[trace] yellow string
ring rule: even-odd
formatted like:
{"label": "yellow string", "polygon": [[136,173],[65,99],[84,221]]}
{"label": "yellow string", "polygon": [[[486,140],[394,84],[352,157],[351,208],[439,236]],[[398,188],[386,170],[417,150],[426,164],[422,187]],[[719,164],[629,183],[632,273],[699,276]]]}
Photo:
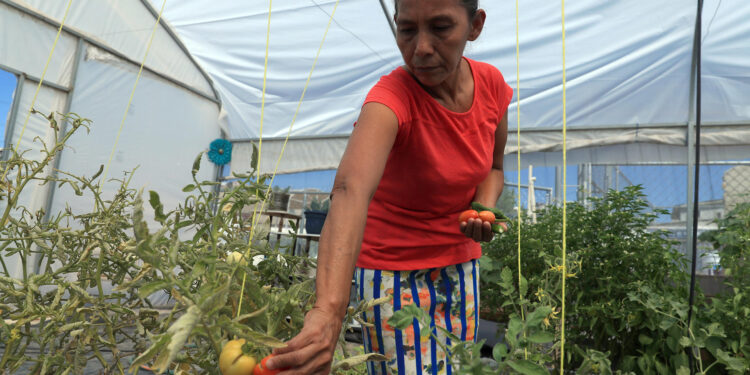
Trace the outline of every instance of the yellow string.
{"label": "yellow string", "polygon": [[[282,146],[282,148],[271,176],[271,180],[266,191],[266,197],[267,197],[284,153],[289,138],[295,122],[315,68],[321,51],[333,20],[339,1],[337,0],[332,11],[322,39],[313,62],[295,111],[293,118]],[[237,314],[240,314],[242,303],[242,297],[244,293],[244,287],[246,275],[243,275],[243,280]],[[255,223],[256,211],[254,211],[253,216],[251,232],[249,241],[249,245],[251,244],[255,231]],[[261,213],[264,208],[267,198],[261,202]],[[248,256],[250,248],[248,245],[248,250],[246,251],[245,258]],[[260,171],[260,163],[258,163],[258,171]],[[269,23],[270,21],[270,9],[269,11]],[[261,117],[263,111],[261,109]],[[262,130],[261,132],[261,140],[262,138]],[[263,102],[261,107],[263,109]]]}
{"label": "yellow string", "polygon": [[[516,86],[517,110],[517,189],[518,193],[517,216],[518,221],[517,240],[518,247],[517,251],[519,295],[522,300],[524,296],[520,294],[520,288],[522,277],[521,252],[521,227],[522,223],[521,196],[521,151],[520,140],[521,136],[520,131],[521,124],[520,123],[520,57],[519,24],[519,0],[516,0],[516,50],[516,74],[517,82]],[[525,321],[525,312],[521,308],[521,319]],[[524,347],[524,357],[528,360],[528,350]]]}
{"label": "yellow string", "polygon": [[[272,8],[272,0],[269,0],[269,7],[267,21],[267,27],[265,51],[264,66],[262,90],[261,100],[260,123],[259,131],[258,154],[256,168],[259,182],[261,175],[260,170],[262,150],[262,139],[264,119],[265,99],[267,76],[270,39],[270,27]],[[247,259],[250,251],[250,246],[254,237],[257,220],[258,207],[256,204],[251,220],[251,232],[248,241],[248,246],[243,257],[243,258]],[[246,274],[243,274],[243,277],[236,316],[240,315],[243,301],[245,282],[246,284]],[[268,189],[266,192],[266,198],[261,203],[261,213],[265,205],[265,202],[268,196]]]}
{"label": "yellow string", "polygon": [[[164,8],[165,8],[166,0],[164,0],[155,23],[152,29],[145,53],[142,61],[134,84],[124,113],[121,122],[112,150],[102,176],[100,181],[106,181],[107,174],[112,161],[119,142],[130,107],[132,103],[137,86],[142,73],[145,62],[149,53],[156,30],[160,22]],[[101,193],[102,182],[98,186],[98,192]]]}
{"label": "yellow string", "polygon": [[562,153],[563,165],[563,201],[562,234],[562,292],[561,315],[561,340],[560,363],[560,375],[564,374],[565,346],[565,318],[566,308],[565,310],[567,269],[566,258],[566,211],[567,207],[565,195],[565,190],[567,182],[567,146],[566,139],[567,135],[566,100],[566,70],[565,57],[566,53],[565,46],[565,0],[562,0],[562,94],[562,102],[563,106],[562,123],[563,147]]}
{"label": "yellow string", "polygon": [[[54,40],[52,47],[40,78],[32,100],[30,108],[26,115],[18,140],[15,147],[15,153],[20,148],[20,144],[26,129],[31,114],[34,109],[34,106],[39,92],[44,80],[52,57],[70,9],[73,0],[69,0],[63,17]],[[3,175],[0,181],[4,181],[9,170],[8,164],[4,170]]]}

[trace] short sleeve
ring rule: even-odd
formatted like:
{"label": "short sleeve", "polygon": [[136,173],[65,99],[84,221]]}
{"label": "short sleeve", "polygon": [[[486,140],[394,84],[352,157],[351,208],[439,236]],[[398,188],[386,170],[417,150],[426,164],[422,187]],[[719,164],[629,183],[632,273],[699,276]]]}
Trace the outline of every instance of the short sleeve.
{"label": "short sleeve", "polygon": [[505,115],[513,97],[514,90],[504,79],[504,78],[498,70],[498,83],[499,89],[498,96],[499,110],[499,114],[500,120]]}
{"label": "short sleeve", "polygon": [[393,111],[397,118],[399,127],[402,128],[403,124],[408,123],[411,117],[409,109],[408,96],[404,94],[407,91],[403,84],[399,83],[393,73],[390,75],[381,77],[379,81],[369,92],[363,104],[363,105],[372,102],[376,102],[384,105]]}

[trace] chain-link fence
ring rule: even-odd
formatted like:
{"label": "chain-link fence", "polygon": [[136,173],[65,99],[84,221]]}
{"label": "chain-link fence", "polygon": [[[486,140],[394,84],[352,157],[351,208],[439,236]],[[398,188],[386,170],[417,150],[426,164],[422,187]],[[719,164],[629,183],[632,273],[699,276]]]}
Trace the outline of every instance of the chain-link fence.
{"label": "chain-link fence", "polygon": [[[687,199],[694,186],[688,180],[688,176],[694,172],[687,165],[648,163],[647,164],[611,165],[586,164],[578,166],[577,180],[578,186],[577,199],[584,202],[592,197],[601,197],[610,189],[621,190],[628,186],[641,185],[650,209],[659,214],[651,229],[668,231],[670,237],[679,242],[678,248],[687,255],[688,236],[692,234],[692,222],[689,222],[688,214],[692,209],[692,203]],[[724,217],[737,203],[750,201],[750,161],[732,161],[730,162],[712,162],[701,165],[699,175],[698,213],[698,234],[717,228],[716,220]],[[717,267],[719,257],[708,243],[699,242],[697,247],[699,258],[697,266],[700,273],[707,274],[722,273]]]}

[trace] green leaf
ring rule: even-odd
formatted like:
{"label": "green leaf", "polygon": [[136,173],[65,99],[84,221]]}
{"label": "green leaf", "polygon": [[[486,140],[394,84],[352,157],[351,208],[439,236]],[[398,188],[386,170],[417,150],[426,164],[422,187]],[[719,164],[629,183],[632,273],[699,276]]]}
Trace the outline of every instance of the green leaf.
{"label": "green leaf", "polygon": [[252,142],[253,150],[251,158],[251,168],[254,170],[258,167],[259,153],[257,146],[254,142],[253,144]]}
{"label": "green leaf", "polygon": [[679,339],[679,344],[683,347],[688,347],[692,346],[693,342],[689,337],[685,336],[684,336]]}
{"label": "green leaf", "polygon": [[90,179],[91,182],[101,175],[104,169],[104,165],[102,164],[100,164],[100,166],[98,170]]}
{"label": "green leaf", "polygon": [[500,276],[501,278],[500,285],[502,289],[502,294],[507,296],[515,294],[515,289],[513,285],[513,276],[511,270],[506,267],[502,269]]}
{"label": "green leaf", "polygon": [[169,335],[164,334],[156,337],[158,338],[146,351],[135,359],[131,364],[129,371],[132,373],[137,373],[141,365],[146,365],[150,359],[162,351],[166,346],[169,342]]}
{"label": "green leaf", "polygon": [[335,374],[341,371],[345,371],[353,368],[367,362],[379,362],[388,360],[387,357],[378,353],[368,353],[349,357],[342,360],[336,362],[332,364],[331,369],[331,373]]}
{"label": "green leaf", "polygon": [[168,288],[170,286],[170,282],[166,280],[156,280],[147,283],[138,288],[138,294],[140,298],[146,298],[155,292],[159,290]]}
{"label": "green leaf", "polygon": [[192,170],[191,172],[193,177],[195,177],[200,169],[200,165],[202,156],[204,152],[205,151],[201,151],[195,159],[193,163]]}
{"label": "green leaf", "polygon": [[535,327],[540,325],[544,319],[551,314],[552,308],[548,306],[540,306],[535,310],[528,315],[526,319],[526,325],[529,327]]}
{"label": "green leaf", "polygon": [[536,332],[528,336],[527,338],[530,342],[540,344],[553,342],[555,337],[553,333],[540,331],[541,332]]}
{"label": "green leaf", "polygon": [[676,372],[676,375],[690,375],[690,371],[689,368],[685,367],[679,367]]}
{"label": "green leaf", "polygon": [[522,276],[520,278],[519,288],[519,292],[522,297],[525,297],[528,291],[528,282],[526,278]]}
{"label": "green leaf", "polygon": [[547,369],[539,364],[532,362],[528,360],[515,360],[506,362],[510,367],[522,374],[529,375],[550,375]]}
{"label": "green leaf", "polygon": [[397,329],[402,330],[407,328],[412,325],[415,318],[418,319],[424,314],[424,311],[414,304],[410,304],[402,307],[401,309],[393,313],[393,315],[388,320],[387,324]]}
{"label": "green leaf", "polygon": [[666,339],[666,343],[669,348],[672,352],[677,352],[681,349],[679,345],[678,339],[672,336],[668,336]]}
{"label": "green leaf", "polygon": [[150,190],[149,193],[149,202],[155,213],[155,218],[158,222],[163,223],[165,216],[163,212],[163,207],[160,201],[160,198],[157,192]]}
{"label": "green leaf", "polygon": [[717,349],[716,353],[716,357],[718,361],[728,367],[732,370],[741,372],[747,370],[746,363],[742,359],[733,357],[728,353],[721,350],[722,349]]}
{"label": "green leaf", "polygon": [[182,191],[185,192],[191,192],[195,190],[196,189],[196,185],[192,184],[189,184],[184,187],[183,187]]}
{"label": "green leaf", "polygon": [[653,338],[649,337],[649,336],[642,333],[638,335],[638,340],[642,345],[647,346],[653,343]]}
{"label": "green leaf", "polygon": [[187,339],[195,326],[199,321],[201,317],[200,309],[196,306],[190,306],[187,311],[174,322],[167,330],[167,335],[170,339],[165,350],[158,355],[153,365],[157,373],[161,373],[167,370],[169,366],[183,347]]}
{"label": "green leaf", "polygon": [[665,317],[659,322],[659,326],[662,330],[666,331],[674,325],[677,321],[676,319],[669,317]]}
{"label": "green leaf", "polygon": [[493,348],[492,355],[494,360],[499,363],[503,362],[504,358],[508,355],[508,349],[505,343],[497,343]]}

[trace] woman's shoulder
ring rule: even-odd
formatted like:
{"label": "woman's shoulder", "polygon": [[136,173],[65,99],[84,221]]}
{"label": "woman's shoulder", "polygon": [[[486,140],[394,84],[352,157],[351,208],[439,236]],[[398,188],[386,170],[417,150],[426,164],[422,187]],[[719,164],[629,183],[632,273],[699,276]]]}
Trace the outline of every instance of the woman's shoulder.
{"label": "woman's shoulder", "polygon": [[491,64],[486,62],[475,60],[465,57],[465,59],[470,63],[471,69],[475,72],[475,76],[477,76],[483,79],[492,80],[497,80],[504,81],[504,78],[501,72],[498,68]]}
{"label": "woman's shoulder", "polygon": [[411,82],[413,80],[409,73],[405,68],[400,66],[396,68],[389,73],[380,77],[380,79],[375,86],[385,87],[392,90],[396,90],[398,92],[408,91],[411,87]]}

